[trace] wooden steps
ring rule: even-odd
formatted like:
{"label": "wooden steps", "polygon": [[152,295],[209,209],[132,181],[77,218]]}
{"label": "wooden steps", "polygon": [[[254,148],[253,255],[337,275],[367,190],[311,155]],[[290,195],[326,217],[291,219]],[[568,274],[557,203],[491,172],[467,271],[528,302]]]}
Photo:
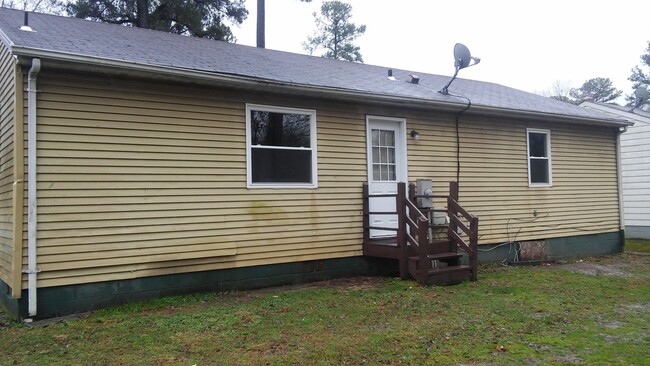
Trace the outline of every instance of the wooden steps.
{"label": "wooden steps", "polygon": [[[458,182],[450,182],[449,196],[416,195],[415,186],[411,183],[407,197],[405,183],[401,182],[397,184],[397,194],[388,194],[370,195],[367,182],[363,184],[363,254],[367,256],[395,259],[399,261],[400,278],[407,279],[412,276],[420,283],[426,285],[453,285],[468,280],[477,281],[478,253],[478,217],[467,212],[458,202]],[[417,205],[417,200],[423,198],[446,198],[447,202],[446,210],[449,221],[446,240],[432,240],[430,230],[429,209],[424,209],[425,215]],[[370,211],[370,199],[377,197],[395,197],[396,212]],[[375,227],[370,224],[370,215],[395,215],[398,223],[397,227]],[[371,230],[384,230],[395,231],[395,237],[371,238]],[[461,264],[462,256],[467,256],[467,265]]]}
{"label": "wooden steps", "polygon": [[[412,256],[408,258],[408,268],[410,274],[424,284],[429,285],[453,285],[461,283],[470,279],[471,273],[471,267],[460,264],[460,258],[464,255],[456,252],[437,252],[439,253],[429,254],[426,257],[427,262],[423,266],[419,264],[420,256]],[[420,268],[427,268],[426,273],[426,277],[422,276]],[[449,243],[438,243],[445,247]]]}

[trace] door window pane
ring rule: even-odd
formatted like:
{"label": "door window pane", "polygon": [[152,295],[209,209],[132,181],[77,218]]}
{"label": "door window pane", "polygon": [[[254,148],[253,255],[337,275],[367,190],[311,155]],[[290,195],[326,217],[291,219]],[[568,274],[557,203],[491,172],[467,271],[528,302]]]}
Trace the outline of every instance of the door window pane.
{"label": "door window pane", "polygon": [[379,146],[380,144],[380,131],[376,129],[373,129],[372,132],[372,145],[375,146]]}
{"label": "door window pane", "polygon": [[390,146],[394,147],[395,145],[394,135],[394,131],[390,131],[382,130],[381,133],[381,145],[384,146]]}
{"label": "door window pane", "polygon": [[387,162],[391,164],[395,164],[395,149],[393,148],[387,148],[388,157],[387,158]]}
{"label": "door window pane", "polygon": [[373,147],[372,150],[372,162],[373,164],[377,164],[381,162],[380,161],[379,147]]}
{"label": "door window pane", "polygon": [[373,166],[373,180],[378,181],[396,181],[396,175],[395,138],[395,131],[391,130],[372,129],[372,140],[371,159]]}

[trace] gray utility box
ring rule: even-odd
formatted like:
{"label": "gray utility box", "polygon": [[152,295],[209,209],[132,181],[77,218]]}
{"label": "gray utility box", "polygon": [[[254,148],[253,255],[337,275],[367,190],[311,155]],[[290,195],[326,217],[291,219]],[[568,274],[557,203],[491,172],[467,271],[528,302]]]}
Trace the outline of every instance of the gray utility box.
{"label": "gray utility box", "polygon": [[[416,179],[416,195],[420,196],[421,195],[433,196],[432,185],[432,179]],[[417,206],[420,208],[433,208],[433,201],[432,197],[426,197],[424,198],[417,198]]]}

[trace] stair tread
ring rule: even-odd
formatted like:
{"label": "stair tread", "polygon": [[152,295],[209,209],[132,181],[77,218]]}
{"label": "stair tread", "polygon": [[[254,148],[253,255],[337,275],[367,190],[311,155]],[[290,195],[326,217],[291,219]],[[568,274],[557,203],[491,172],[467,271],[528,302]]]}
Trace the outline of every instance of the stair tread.
{"label": "stair tread", "polygon": [[[444,252],[442,253],[436,253],[427,255],[427,258],[431,260],[441,259],[454,258],[459,258],[463,256],[464,255],[456,252]],[[411,256],[408,260],[415,261],[419,260],[419,257],[415,256]]]}
{"label": "stair tread", "polygon": [[[460,271],[467,271],[471,270],[471,267],[467,265],[454,265],[450,266],[427,269],[427,273],[430,275]],[[419,270],[415,270],[415,272],[414,277],[418,272],[419,274]]]}
{"label": "stair tread", "polygon": [[470,266],[464,265],[457,265],[455,266],[451,266],[436,268],[432,268],[427,271],[429,275],[430,274],[442,273],[446,272],[461,271],[470,270],[471,268]]}

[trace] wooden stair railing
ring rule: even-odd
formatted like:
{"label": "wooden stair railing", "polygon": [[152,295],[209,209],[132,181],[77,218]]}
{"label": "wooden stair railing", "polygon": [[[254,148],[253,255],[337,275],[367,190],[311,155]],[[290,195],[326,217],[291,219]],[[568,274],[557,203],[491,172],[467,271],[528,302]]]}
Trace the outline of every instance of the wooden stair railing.
{"label": "wooden stair railing", "polygon": [[[410,245],[411,250],[415,252],[418,258],[415,273],[410,274],[421,283],[426,283],[428,280],[428,271],[432,262],[428,258],[428,253],[429,239],[428,235],[429,227],[429,220],[417,207],[410,199],[403,199],[403,205],[400,209],[403,216],[402,224],[405,240],[404,245],[400,259],[400,265],[408,267],[409,254],[408,245]],[[406,183],[398,183],[398,195],[406,195]],[[410,215],[405,215],[407,210]]]}
{"label": "wooden stair railing", "polygon": [[[416,205],[417,198],[425,196],[416,196],[412,185],[407,196],[406,183],[399,182],[396,194],[386,194],[370,195],[367,183],[363,183],[363,237],[364,255],[371,255],[399,260],[399,267],[400,277],[404,279],[408,278],[409,274],[422,284],[429,284],[429,277],[452,271],[467,271],[468,267],[471,281],[476,281],[477,277],[478,231],[478,217],[467,212],[458,202],[458,183],[450,182],[450,196],[428,196],[426,197],[447,198],[447,212],[450,222],[447,232],[448,240],[444,241],[445,249],[441,250],[441,240],[435,243],[430,240],[429,235],[430,222],[426,215]],[[370,199],[376,197],[395,197],[396,211],[386,212],[370,212]],[[370,215],[397,215],[398,227],[393,227],[370,226]],[[377,244],[376,239],[370,239],[370,230],[395,231],[396,235],[392,241]],[[456,252],[459,248],[469,256],[469,266],[460,265],[458,259],[463,255]],[[434,260],[441,260],[451,264],[445,268],[431,268]],[[458,232],[459,228],[469,238],[469,245]],[[459,217],[464,218],[470,225],[465,224]]]}
{"label": "wooden stair railing", "polygon": [[[450,220],[448,228],[448,234],[449,240],[462,250],[466,252],[469,258],[470,274],[471,281],[477,281],[478,251],[478,225],[479,219],[475,216],[465,210],[458,202],[458,183],[452,181],[450,184],[450,194],[447,201],[448,216]],[[469,242],[468,244],[458,233],[458,229],[468,236]],[[468,227],[458,216],[462,216],[469,223]]]}

